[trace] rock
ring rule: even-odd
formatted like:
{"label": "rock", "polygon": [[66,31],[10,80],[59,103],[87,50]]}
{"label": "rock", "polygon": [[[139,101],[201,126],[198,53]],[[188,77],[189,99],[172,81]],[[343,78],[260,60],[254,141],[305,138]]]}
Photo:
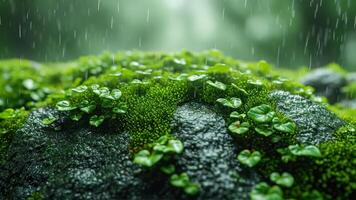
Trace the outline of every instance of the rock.
{"label": "rock", "polygon": [[[8,160],[4,166],[0,166],[0,199],[25,199],[36,191],[43,194],[45,199],[166,199],[189,199],[182,190],[170,186],[169,177],[160,173],[158,169],[152,171],[143,169],[132,163],[132,159],[128,151],[128,145],[130,138],[127,133],[119,133],[103,127],[96,129],[89,127],[85,124],[73,124],[65,114],[49,108],[33,111],[25,124],[16,134],[10,147]],[[185,145],[185,150],[182,155],[177,157],[175,161],[181,172],[187,172],[192,181],[200,183],[202,190],[197,199],[246,199],[250,190],[258,180],[257,175],[241,168],[236,160],[236,150],[231,137],[227,132],[223,118],[202,105],[191,103],[178,108],[173,123],[175,128],[174,133]],[[41,120],[51,115],[59,120],[49,126],[42,125]]]}
{"label": "rock", "polygon": [[[73,127],[62,127],[62,130],[54,131],[60,126],[66,123],[67,117],[62,113],[49,109],[39,109],[31,114],[23,127],[17,133],[9,149],[9,159],[5,166],[3,166],[0,172],[0,199],[24,199],[34,192],[38,191],[44,194],[45,199],[148,199],[157,199],[161,196],[166,197],[164,193],[168,187],[160,187],[159,192],[154,188],[156,184],[166,180],[159,177],[155,178],[153,184],[140,175],[144,172],[132,162],[127,148],[129,140],[128,133],[111,133],[110,130],[100,129],[92,129],[82,124],[77,125]],[[41,124],[41,119],[49,116],[53,116],[59,119],[51,128],[45,126]]]}
{"label": "rock", "polygon": [[328,111],[325,107],[305,98],[298,95],[293,95],[288,92],[282,91],[275,91],[270,94],[270,98],[276,102],[277,106],[277,110],[283,113],[297,124],[298,129],[297,138],[301,143],[308,144],[317,144],[333,139],[333,134],[337,129],[345,124],[343,121],[334,114]]}
{"label": "rock", "polygon": [[174,116],[174,126],[175,128],[174,135],[184,143],[185,149],[183,155],[178,158],[178,166],[191,177],[192,180],[200,184],[202,189],[199,199],[248,199],[248,194],[251,189],[258,181],[257,175],[242,168],[236,160],[237,150],[233,143],[233,139],[227,132],[226,126],[223,118],[212,111],[205,106],[195,103],[188,103],[178,108]]}
{"label": "rock", "polygon": [[339,101],[341,98],[341,88],[345,86],[347,82],[345,78],[340,74],[339,74],[332,70],[324,68],[321,68],[314,70],[307,75],[301,79],[301,82],[306,85],[314,87],[315,89],[316,94],[320,96],[324,96],[328,99],[330,103],[334,103]]}

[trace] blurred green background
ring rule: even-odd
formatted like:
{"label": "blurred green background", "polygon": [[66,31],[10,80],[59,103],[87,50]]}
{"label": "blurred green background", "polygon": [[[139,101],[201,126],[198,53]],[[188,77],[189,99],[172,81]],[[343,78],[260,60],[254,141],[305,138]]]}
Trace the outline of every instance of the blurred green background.
{"label": "blurred green background", "polygon": [[96,54],[106,51],[130,50],[165,51],[172,52],[184,49],[199,51],[214,48],[221,50],[225,54],[242,60],[257,60],[264,59],[280,67],[297,67],[302,66],[317,67],[332,62],[337,62],[350,70],[356,70],[356,2],[352,0],[150,0],[0,0],[0,59],[19,57],[44,62],[67,61],[86,54]]}

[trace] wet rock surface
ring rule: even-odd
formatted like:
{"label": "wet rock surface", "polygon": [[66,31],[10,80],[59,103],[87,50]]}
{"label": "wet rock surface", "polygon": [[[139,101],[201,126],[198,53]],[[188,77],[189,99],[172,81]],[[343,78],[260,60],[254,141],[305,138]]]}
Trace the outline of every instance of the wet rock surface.
{"label": "wet rock surface", "polygon": [[[169,178],[159,172],[144,170],[132,163],[128,150],[129,137],[128,133],[119,133],[111,132],[105,128],[95,129],[88,127],[84,124],[78,124],[74,126],[67,126],[68,116],[51,109],[40,109],[33,112],[23,127],[17,133],[10,147],[8,160],[4,166],[0,166],[0,199],[24,199],[35,192],[41,192],[46,199],[185,199],[189,198],[180,190],[169,186]],[[236,160],[236,151],[232,139],[226,130],[223,118],[202,105],[192,103],[181,106],[177,111],[173,123],[175,128],[173,133],[185,144],[185,151],[175,161],[178,168],[188,173],[192,181],[199,183],[203,189],[197,199],[246,199],[249,192],[258,179],[256,175],[251,172],[243,171]],[[56,122],[49,126],[42,125],[41,120],[49,116],[59,118]]]}
{"label": "wet rock surface", "polygon": [[324,68],[322,68],[314,70],[302,78],[301,82],[306,85],[308,85],[314,87],[315,89],[316,94],[320,96],[324,96],[329,99],[329,102],[332,103],[338,102],[342,97],[341,92],[342,87],[346,85],[347,83],[346,79],[340,74],[339,74],[332,70]]}
{"label": "wet rock surface", "polygon": [[178,158],[178,166],[189,175],[192,181],[199,183],[202,189],[199,199],[248,199],[248,193],[258,181],[257,175],[242,168],[236,160],[237,151],[233,143],[233,139],[227,132],[224,119],[205,106],[195,103],[189,103],[179,107],[175,114],[173,127],[175,127],[174,135],[182,141],[183,141],[185,149],[183,155]]}
{"label": "wet rock surface", "polygon": [[325,107],[305,98],[298,95],[293,95],[288,92],[282,91],[275,91],[270,94],[270,98],[275,101],[277,106],[277,110],[283,113],[297,124],[298,128],[298,133],[297,138],[301,143],[310,144],[317,144],[333,139],[333,133],[340,127],[345,123],[334,114],[328,111]]}

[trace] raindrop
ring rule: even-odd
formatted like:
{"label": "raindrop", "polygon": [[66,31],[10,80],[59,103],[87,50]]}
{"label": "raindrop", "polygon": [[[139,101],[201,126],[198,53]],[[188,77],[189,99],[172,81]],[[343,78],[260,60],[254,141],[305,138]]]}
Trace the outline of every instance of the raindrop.
{"label": "raindrop", "polygon": [[146,22],[149,23],[150,17],[150,9],[148,7],[147,11]]}
{"label": "raindrop", "polygon": [[118,0],[117,5],[117,12],[119,15],[120,11],[120,0]]}
{"label": "raindrop", "polygon": [[18,30],[19,38],[22,38],[22,27],[20,23]]}
{"label": "raindrop", "polygon": [[112,29],[113,29],[114,19],[113,15],[111,18],[110,27]]}
{"label": "raindrop", "polygon": [[244,6],[245,6],[246,9],[247,7],[247,0],[245,0]]}
{"label": "raindrop", "polygon": [[97,9],[99,13],[100,9],[101,0],[98,0]]}
{"label": "raindrop", "polygon": [[223,8],[222,13],[222,20],[226,19],[225,18],[225,8]]}

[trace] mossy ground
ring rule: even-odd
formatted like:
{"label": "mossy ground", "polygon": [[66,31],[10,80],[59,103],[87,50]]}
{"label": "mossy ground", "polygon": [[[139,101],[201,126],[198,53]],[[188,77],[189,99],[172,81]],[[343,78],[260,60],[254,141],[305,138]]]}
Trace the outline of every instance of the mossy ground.
{"label": "mossy ground", "polygon": [[[202,53],[193,53],[186,51],[176,54],[130,52],[113,54],[108,53],[98,56],[91,56],[83,57],[76,61],[62,64],[40,64],[24,60],[0,61],[0,83],[3,87],[0,91],[0,111],[10,108],[16,109],[17,114],[12,117],[0,119],[0,160],[6,160],[6,151],[16,130],[20,128],[30,111],[40,107],[55,106],[58,101],[67,100],[73,104],[78,104],[85,99],[97,107],[93,112],[84,116],[81,120],[87,120],[92,114],[105,116],[104,125],[110,126],[114,132],[127,131],[130,135],[130,152],[136,152],[146,145],[154,141],[163,135],[170,134],[173,115],[178,106],[185,102],[194,101],[210,105],[230,123],[229,115],[233,110],[217,104],[216,99],[221,98],[239,97],[243,103],[238,109],[238,113],[245,113],[254,106],[265,104],[275,107],[268,97],[271,91],[279,89],[303,96],[314,101],[325,104],[348,123],[347,127],[342,127],[335,133],[337,140],[320,144],[319,147],[323,157],[319,159],[312,159],[302,158],[293,163],[284,164],[280,159],[280,155],[274,150],[296,143],[295,134],[280,134],[281,139],[279,143],[266,142],[266,139],[252,134],[235,140],[239,149],[256,149],[264,153],[262,163],[256,170],[263,174],[267,182],[270,173],[276,171],[288,171],[294,175],[296,182],[292,188],[284,189],[286,197],[300,199],[309,192],[316,190],[323,194],[324,198],[350,198],[356,188],[355,153],[355,139],[356,110],[348,109],[341,107],[331,106],[317,98],[313,94],[313,89],[292,81],[294,74],[288,71],[277,69],[265,62],[249,63],[239,61],[224,56],[218,51],[213,50]],[[117,88],[122,91],[122,96],[114,105],[125,105],[126,112],[113,117],[110,109],[104,106],[101,99],[90,92],[75,93],[71,89],[81,85],[90,87],[94,84],[111,89]],[[223,89],[207,84],[208,80],[221,82],[227,88]],[[353,86],[344,89],[349,93],[353,95]],[[281,113],[276,113],[280,118],[287,120]],[[292,76],[290,80],[280,74]],[[301,70],[298,74],[303,74],[306,70]]]}

